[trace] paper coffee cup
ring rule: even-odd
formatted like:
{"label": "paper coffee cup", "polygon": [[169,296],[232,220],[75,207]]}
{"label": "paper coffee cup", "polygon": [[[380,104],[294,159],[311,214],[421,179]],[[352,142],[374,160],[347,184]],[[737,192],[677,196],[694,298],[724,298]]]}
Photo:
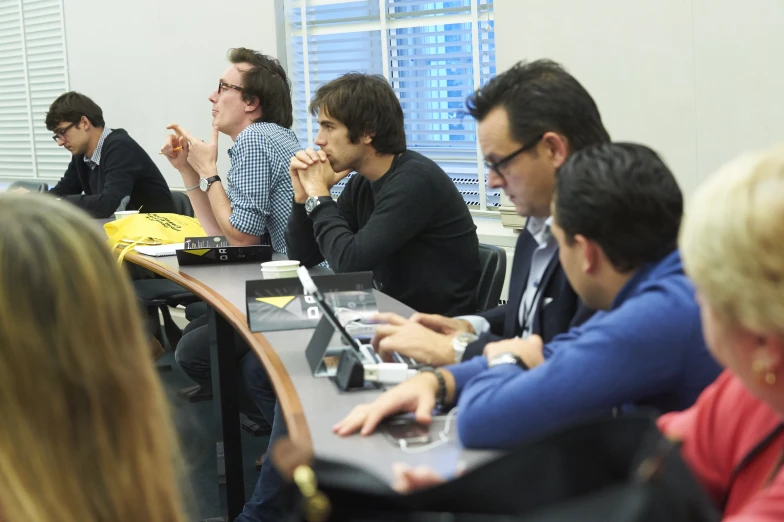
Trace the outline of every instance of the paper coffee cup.
{"label": "paper coffee cup", "polygon": [[279,261],[273,261],[261,263],[261,271],[265,279],[289,278],[293,278],[297,277],[297,269],[299,266],[299,262],[295,260],[283,260]]}
{"label": "paper coffee cup", "polygon": [[121,219],[123,218],[132,215],[137,214],[140,212],[137,210],[128,210],[124,211],[116,211],[114,214],[116,220]]}

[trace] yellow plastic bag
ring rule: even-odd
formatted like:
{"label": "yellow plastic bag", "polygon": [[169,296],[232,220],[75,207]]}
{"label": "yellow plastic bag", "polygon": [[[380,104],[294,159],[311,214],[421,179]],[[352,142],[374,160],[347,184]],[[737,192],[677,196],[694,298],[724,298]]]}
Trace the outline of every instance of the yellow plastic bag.
{"label": "yellow plastic bag", "polygon": [[207,235],[197,219],[182,215],[170,213],[134,214],[121,219],[104,224],[104,228],[107,234],[109,246],[113,250],[120,244],[126,245],[118,257],[120,263],[128,251],[138,244],[151,245],[182,243],[186,237],[198,237]]}

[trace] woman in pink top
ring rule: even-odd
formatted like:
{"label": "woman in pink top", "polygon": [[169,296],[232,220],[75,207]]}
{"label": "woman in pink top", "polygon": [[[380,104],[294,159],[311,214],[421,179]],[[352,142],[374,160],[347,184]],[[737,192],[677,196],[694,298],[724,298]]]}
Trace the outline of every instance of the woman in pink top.
{"label": "woman in pink top", "polygon": [[784,521],[784,317],[784,148],[758,154],[744,155],[723,168],[699,189],[685,218],[681,232],[680,245],[685,269],[696,285],[701,306],[703,328],[707,343],[716,358],[727,370],[706,390],[690,410],[661,417],[658,425],[667,435],[683,442],[682,455],[724,513],[724,521]]}

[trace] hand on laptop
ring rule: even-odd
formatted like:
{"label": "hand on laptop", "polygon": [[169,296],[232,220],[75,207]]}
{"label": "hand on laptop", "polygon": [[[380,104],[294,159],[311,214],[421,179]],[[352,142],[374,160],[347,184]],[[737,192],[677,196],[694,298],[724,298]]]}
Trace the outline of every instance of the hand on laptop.
{"label": "hand on laptop", "polygon": [[489,361],[496,356],[505,353],[512,353],[520,357],[529,368],[534,368],[544,362],[543,349],[543,341],[541,337],[537,335],[533,335],[526,339],[516,338],[490,343],[485,346],[484,354]]}
{"label": "hand on laptop", "polygon": [[426,327],[421,324],[392,313],[382,313],[373,317],[373,321],[383,321],[389,323],[385,325],[378,325],[372,343],[374,348],[385,361],[392,361],[391,354],[396,352],[404,356],[410,357],[418,362],[434,366],[442,366],[455,363],[454,352],[452,345],[452,337],[438,333]]}
{"label": "hand on laptop", "polygon": [[[333,432],[341,436],[347,436],[357,432],[364,436],[372,434],[380,422],[386,417],[400,413],[414,413],[416,422],[429,425],[432,421],[432,412],[435,407],[438,388],[438,378],[432,373],[425,372],[415,376],[379,396],[373,403],[356,406],[348,416],[333,426]],[[454,379],[450,373],[443,370],[439,370],[443,376],[446,384],[447,394],[447,404],[451,401],[454,394]]]}
{"label": "hand on laptop", "polygon": [[427,314],[415,313],[410,320],[418,323],[438,333],[450,336],[454,336],[460,333],[475,333],[473,326],[468,321],[461,319],[455,319],[435,314]]}

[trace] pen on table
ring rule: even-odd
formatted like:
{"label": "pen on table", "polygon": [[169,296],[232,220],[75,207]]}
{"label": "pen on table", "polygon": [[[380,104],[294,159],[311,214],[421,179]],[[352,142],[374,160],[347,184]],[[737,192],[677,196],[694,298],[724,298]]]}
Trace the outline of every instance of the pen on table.
{"label": "pen on table", "polygon": [[[172,151],[178,151],[182,150],[182,147],[180,146],[172,149]],[[162,151],[160,151],[159,154],[162,155],[165,153]]]}

